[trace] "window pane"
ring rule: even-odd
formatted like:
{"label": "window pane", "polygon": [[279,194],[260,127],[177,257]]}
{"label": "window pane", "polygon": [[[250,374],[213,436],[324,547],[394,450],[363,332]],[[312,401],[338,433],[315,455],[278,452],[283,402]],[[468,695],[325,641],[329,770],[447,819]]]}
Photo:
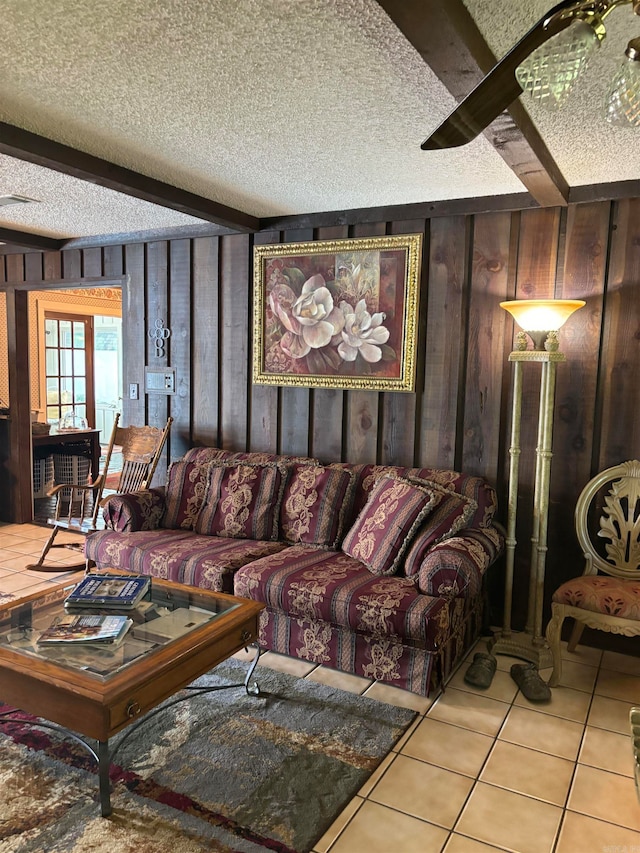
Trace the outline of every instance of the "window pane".
{"label": "window pane", "polygon": [[72,376],[73,372],[73,350],[60,350],[60,376]]}
{"label": "window pane", "polygon": [[63,405],[61,408],[61,417],[63,417],[66,413],[71,412],[73,411],[73,407],[69,405]]}
{"label": "window pane", "polygon": [[76,378],[75,383],[75,402],[86,403],[86,383],[85,379],[81,378]]}
{"label": "window pane", "polygon": [[71,348],[72,344],[72,339],[71,335],[72,329],[72,325],[71,321],[60,321],[59,325],[60,329],[60,346],[65,347]]}
{"label": "window pane", "polygon": [[86,405],[76,405],[75,408],[75,412],[78,417],[86,418]]}
{"label": "window pane", "polygon": [[51,349],[48,348],[45,350],[46,354],[46,376],[58,376],[58,360],[57,356],[58,350],[56,349]]}
{"label": "window pane", "polygon": [[70,378],[63,378],[60,380],[61,392],[61,403],[73,403],[73,380]]}
{"label": "window pane", "polygon": [[73,325],[73,346],[79,348],[85,348],[85,328],[84,323],[74,322]]}
{"label": "window pane", "polygon": [[46,410],[47,422],[52,423],[57,422],[60,418],[59,410],[58,407],[48,406]]}
{"label": "window pane", "polygon": [[45,322],[45,346],[58,347],[58,323],[54,320],[47,319]]}
{"label": "window pane", "polygon": [[60,401],[58,383],[57,379],[47,379],[46,385],[47,399],[47,404],[58,404]]}
{"label": "window pane", "polygon": [[86,372],[85,363],[85,350],[73,350],[74,360],[74,372],[75,376],[85,376]]}

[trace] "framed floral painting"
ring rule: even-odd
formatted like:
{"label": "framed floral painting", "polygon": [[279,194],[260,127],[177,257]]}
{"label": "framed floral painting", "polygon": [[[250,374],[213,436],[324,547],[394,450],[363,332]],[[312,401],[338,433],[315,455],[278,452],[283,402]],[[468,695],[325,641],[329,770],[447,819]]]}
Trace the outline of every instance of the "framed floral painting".
{"label": "framed floral painting", "polygon": [[284,244],[254,247],[254,333],[253,382],[259,384],[308,387],[414,391],[415,360],[421,245],[422,234]]}

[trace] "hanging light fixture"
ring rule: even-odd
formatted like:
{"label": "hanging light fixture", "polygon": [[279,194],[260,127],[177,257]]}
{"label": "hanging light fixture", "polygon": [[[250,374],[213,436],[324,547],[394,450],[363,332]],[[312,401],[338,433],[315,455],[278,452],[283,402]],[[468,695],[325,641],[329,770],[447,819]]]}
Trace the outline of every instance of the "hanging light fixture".
{"label": "hanging light fixture", "polygon": [[[634,14],[640,16],[640,0],[562,0],[544,15],[502,58],[444,121],[421,145],[422,150],[433,150],[459,146],[471,141],[483,130],[524,91],[539,103],[552,109],[562,106],[587,68],[590,60],[606,36],[605,19],[618,7],[631,6]],[[629,41],[624,62],[611,83],[603,112],[610,123],[628,127],[640,126],[640,36]]]}

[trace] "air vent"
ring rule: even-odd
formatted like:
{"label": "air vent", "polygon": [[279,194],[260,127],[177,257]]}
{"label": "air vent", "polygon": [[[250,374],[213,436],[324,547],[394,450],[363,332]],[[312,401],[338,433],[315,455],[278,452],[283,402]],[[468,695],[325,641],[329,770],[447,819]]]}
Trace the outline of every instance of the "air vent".
{"label": "air vent", "polygon": [[32,198],[27,197],[13,194],[6,195],[0,195],[0,206],[6,206],[10,205],[37,202],[37,200]]}

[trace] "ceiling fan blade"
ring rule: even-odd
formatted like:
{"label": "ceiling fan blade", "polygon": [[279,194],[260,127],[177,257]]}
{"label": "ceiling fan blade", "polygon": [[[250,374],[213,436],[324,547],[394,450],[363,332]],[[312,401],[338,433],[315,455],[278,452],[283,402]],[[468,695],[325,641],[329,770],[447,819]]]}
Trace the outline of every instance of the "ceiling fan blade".
{"label": "ceiling fan blade", "polygon": [[[523,92],[515,76],[516,68],[538,47],[553,36],[565,29],[573,22],[576,12],[594,10],[608,4],[595,2],[577,3],[573,0],[564,0],[544,15],[511,49],[464,99],[439,127],[421,144],[421,150],[435,150],[460,146],[470,142],[481,132]],[[563,18],[556,14],[571,8],[574,13]]]}

